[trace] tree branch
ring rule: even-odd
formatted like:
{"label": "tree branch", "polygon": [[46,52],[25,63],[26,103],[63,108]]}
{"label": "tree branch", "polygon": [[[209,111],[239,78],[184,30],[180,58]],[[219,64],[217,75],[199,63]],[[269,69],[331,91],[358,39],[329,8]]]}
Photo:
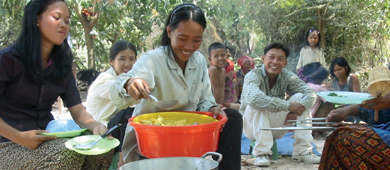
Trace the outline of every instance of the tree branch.
{"label": "tree branch", "polygon": [[89,22],[89,27],[92,28],[96,25],[100,15],[100,13],[101,12],[97,11],[94,16],[91,16],[91,20]]}

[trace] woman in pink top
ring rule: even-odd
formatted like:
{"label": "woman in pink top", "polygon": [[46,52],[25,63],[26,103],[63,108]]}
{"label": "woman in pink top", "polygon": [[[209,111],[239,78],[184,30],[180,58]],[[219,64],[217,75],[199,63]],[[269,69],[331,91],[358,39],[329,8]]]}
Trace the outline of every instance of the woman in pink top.
{"label": "woman in pink top", "polygon": [[[298,70],[298,76],[311,88],[316,92],[327,91],[329,91],[323,86],[322,85],[323,83],[327,78],[329,76],[329,72],[318,62],[314,62],[306,65]],[[311,113],[312,117],[325,117],[329,114],[330,110],[334,109],[334,104],[326,102],[323,97],[317,96],[317,99],[315,103],[312,107],[311,109]]]}

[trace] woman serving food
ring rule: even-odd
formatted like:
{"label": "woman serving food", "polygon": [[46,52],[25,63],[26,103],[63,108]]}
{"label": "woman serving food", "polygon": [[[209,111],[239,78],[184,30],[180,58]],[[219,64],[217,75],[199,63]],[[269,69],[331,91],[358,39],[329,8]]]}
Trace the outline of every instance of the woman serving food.
{"label": "woman serving food", "polygon": [[[223,159],[220,164],[220,169],[240,169],[241,154],[240,150],[242,127],[242,117],[237,110],[229,109],[222,110],[216,103],[211,91],[207,63],[203,55],[196,51],[200,46],[202,42],[203,34],[207,24],[205,16],[202,10],[194,4],[183,4],[174,8],[167,19],[166,26],[163,33],[161,43],[161,47],[143,54],[141,58],[134,64],[133,69],[126,74],[122,74],[118,76],[118,82],[111,87],[111,98],[116,106],[120,109],[136,104],[133,116],[161,111],[171,110],[178,111],[195,111],[212,112],[215,116],[219,114],[225,115],[226,114],[229,120],[225,125],[220,135],[219,142],[219,146],[217,151],[223,155]],[[137,141],[134,129],[128,124],[122,150],[125,163],[136,161],[142,156],[139,152],[137,146]],[[163,109],[155,106],[149,95],[151,94],[160,100],[179,100],[177,104],[167,109]],[[125,102],[121,102],[126,98]]]}

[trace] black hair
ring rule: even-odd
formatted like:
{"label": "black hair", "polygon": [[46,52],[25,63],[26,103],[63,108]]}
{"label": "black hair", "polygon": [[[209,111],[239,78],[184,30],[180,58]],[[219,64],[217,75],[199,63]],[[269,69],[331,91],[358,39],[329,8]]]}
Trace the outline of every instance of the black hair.
{"label": "black hair", "polygon": [[301,79],[307,83],[320,84],[321,84],[321,82],[328,78],[329,74],[329,72],[322,66],[320,62],[314,62],[307,64],[303,67],[302,74],[303,75],[299,75]]}
{"label": "black hair", "polygon": [[120,41],[116,41],[112,46],[110,50],[110,52],[109,59],[111,60],[115,60],[115,58],[119,52],[120,52],[127,49],[128,48],[133,51],[134,51],[135,55],[136,56],[137,56],[137,52],[135,46],[129,42],[125,40],[118,40]]}
{"label": "black hair", "polygon": [[346,72],[346,75],[349,76],[351,71],[351,69],[347,61],[344,57],[336,57],[338,58],[334,58],[332,61],[329,70],[330,68],[330,73],[332,78],[336,78],[336,76],[334,74],[334,69],[335,65],[338,65],[344,68]]}
{"label": "black hair", "polygon": [[225,45],[219,42],[215,42],[211,44],[208,49],[209,55],[210,55],[212,50],[220,48],[225,49],[226,52],[226,48],[227,49]]}
{"label": "black hair", "polygon": [[316,28],[310,28],[306,33],[304,41],[304,46],[310,46],[310,44],[307,39],[308,39],[308,38],[311,32],[312,33],[314,31],[316,31],[318,34],[318,44],[317,42],[316,47],[320,48],[319,43],[320,45],[321,38],[320,31]]}
{"label": "black hair", "polygon": [[[32,0],[24,7],[24,15],[22,21],[22,29],[17,39],[15,46],[20,55],[25,68],[26,74],[31,77],[34,82],[42,82],[44,78],[44,69],[42,65],[41,42],[41,35],[40,30],[37,24],[37,20],[38,16],[45,12],[50,5],[56,2],[66,2],[63,0]],[[66,38],[61,45],[54,45],[50,55],[54,66],[56,68],[53,74],[54,82],[60,83],[67,74],[71,73],[72,69],[73,55],[69,46]]]}
{"label": "black hair", "polygon": [[205,29],[206,29],[207,22],[204,14],[202,10],[197,6],[193,4],[182,4],[175,7],[167,18],[162,37],[161,41],[161,45],[170,48],[171,44],[171,41],[169,37],[168,38],[167,26],[170,26],[171,30],[174,31],[179,23],[184,20],[192,20],[198,23]]}
{"label": "black hair", "polygon": [[266,55],[268,51],[274,48],[279,49],[281,49],[283,52],[284,50],[284,52],[286,56],[286,59],[289,55],[290,51],[288,47],[287,47],[283,44],[279,42],[274,42],[268,45],[264,48],[264,55]]}

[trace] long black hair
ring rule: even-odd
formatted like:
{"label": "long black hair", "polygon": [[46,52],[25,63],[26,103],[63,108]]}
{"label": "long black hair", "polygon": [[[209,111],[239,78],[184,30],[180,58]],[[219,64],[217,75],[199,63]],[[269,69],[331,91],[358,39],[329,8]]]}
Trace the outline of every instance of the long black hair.
{"label": "long black hair", "polygon": [[344,68],[346,72],[346,76],[349,76],[351,71],[351,69],[349,65],[347,60],[343,57],[337,57],[332,60],[329,70],[330,68],[330,73],[332,78],[336,78],[335,74],[334,73],[334,69],[335,65],[337,65]]}
{"label": "long black hair", "polygon": [[169,37],[168,38],[167,26],[170,26],[171,30],[174,31],[179,23],[184,20],[192,20],[198,23],[205,29],[206,29],[207,22],[204,14],[202,10],[197,6],[193,4],[183,4],[176,6],[171,12],[167,19],[161,41],[161,45],[170,48],[171,44],[171,41]]}
{"label": "long black hair", "polygon": [[[25,68],[26,74],[35,82],[42,82],[44,78],[44,69],[42,65],[41,41],[41,35],[40,30],[37,24],[37,20],[38,16],[47,10],[48,6],[56,2],[61,1],[65,3],[65,0],[32,0],[24,7],[24,14],[22,22],[22,29],[16,42],[15,46],[20,55]],[[72,67],[73,55],[69,46],[66,38],[61,45],[54,45],[51,53],[51,57],[53,64],[56,68],[53,74],[54,79],[56,83],[60,83],[63,77],[71,73]]]}

